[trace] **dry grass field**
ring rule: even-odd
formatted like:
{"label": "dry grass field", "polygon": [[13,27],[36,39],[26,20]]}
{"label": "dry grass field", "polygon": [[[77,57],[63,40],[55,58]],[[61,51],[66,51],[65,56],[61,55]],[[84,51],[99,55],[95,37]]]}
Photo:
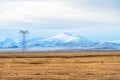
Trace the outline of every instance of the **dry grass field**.
{"label": "dry grass field", "polygon": [[10,54],[6,53],[0,54],[0,80],[120,80],[120,52],[73,52],[69,53],[37,53],[17,54],[13,53]]}

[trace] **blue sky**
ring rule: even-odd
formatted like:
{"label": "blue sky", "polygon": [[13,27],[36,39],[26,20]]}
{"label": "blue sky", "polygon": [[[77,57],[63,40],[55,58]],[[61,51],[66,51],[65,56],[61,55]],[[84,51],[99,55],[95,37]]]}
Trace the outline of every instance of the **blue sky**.
{"label": "blue sky", "polygon": [[86,37],[92,40],[106,41],[119,40],[120,40],[120,0],[1,0],[0,3],[0,39],[7,37],[13,38],[16,39],[20,37],[20,34],[18,33],[20,29],[27,29],[31,32],[30,33],[29,37],[40,37],[51,36],[58,33],[63,32],[67,32],[71,33],[75,35],[81,35]]}

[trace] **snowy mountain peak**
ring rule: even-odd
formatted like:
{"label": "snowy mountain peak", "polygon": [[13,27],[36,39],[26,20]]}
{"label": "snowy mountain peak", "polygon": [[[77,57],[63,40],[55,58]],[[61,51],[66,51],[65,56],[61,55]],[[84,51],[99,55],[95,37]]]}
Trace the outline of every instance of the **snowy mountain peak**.
{"label": "snowy mountain peak", "polygon": [[13,42],[15,41],[9,38],[5,38],[4,40],[0,41],[0,48],[14,48],[12,47],[16,48],[17,46],[15,42]]}
{"label": "snowy mountain peak", "polygon": [[57,38],[68,37],[72,36],[72,34],[64,32],[65,33],[60,33],[54,36],[53,37],[53,38]]}
{"label": "snowy mountain peak", "polygon": [[3,38],[5,39],[1,39],[0,42],[7,42],[14,41],[12,39],[8,38]]}
{"label": "snowy mountain peak", "polygon": [[69,42],[72,41],[80,39],[76,36],[73,36],[72,34],[64,32],[65,33],[60,33],[52,37],[54,39],[58,39],[65,42]]}

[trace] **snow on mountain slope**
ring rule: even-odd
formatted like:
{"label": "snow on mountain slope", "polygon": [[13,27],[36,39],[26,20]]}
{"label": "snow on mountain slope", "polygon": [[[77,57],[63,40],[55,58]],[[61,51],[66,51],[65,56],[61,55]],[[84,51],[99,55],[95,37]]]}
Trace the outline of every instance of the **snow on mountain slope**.
{"label": "snow on mountain slope", "polygon": [[65,33],[60,33],[56,35],[46,39],[51,40],[56,40],[61,41],[66,43],[69,42],[77,42],[84,41],[82,42],[87,41],[89,41],[87,39],[81,36],[75,36],[69,33],[63,32]]}
{"label": "snow on mountain slope", "polygon": [[67,33],[59,33],[59,34],[52,37],[50,38],[54,39],[58,39],[65,42],[75,41],[79,41],[79,38],[75,36],[71,35],[73,34]]}
{"label": "snow on mountain slope", "polygon": [[120,40],[116,40],[118,41],[108,41],[111,43],[119,43],[120,45]]}
{"label": "snow on mountain slope", "polygon": [[[89,40],[81,36],[75,36],[69,33],[60,33],[56,35],[51,37],[45,38],[37,42],[37,44],[33,44],[40,47],[67,47],[80,46],[80,43],[84,43],[89,41]],[[32,45],[31,44],[31,46],[32,46]]]}
{"label": "snow on mountain slope", "polygon": [[[39,42],[43,39],[39,37],[35,37],[37,38],[30,38],[26,40],[26,46],[29,47],[33,47],[38,44],[39,44]],[[18,47],[22,47],[23,43],[22,40],[16,40],[16,43]]]}
{"label": "snow on mountain slope", "polygon": [[1,41],[0,42],[0,48],[16,48],[17,47],[16,43],[11,39],[7,38]]}
{"label": "snow on mountain slope", "polygon": [[38,37],[36,38],[28,39],[26,42],[28,47],[29,46],[33,46],[34,45],[35,47],[36,44],[40,44],[38,43],[43,39]]}

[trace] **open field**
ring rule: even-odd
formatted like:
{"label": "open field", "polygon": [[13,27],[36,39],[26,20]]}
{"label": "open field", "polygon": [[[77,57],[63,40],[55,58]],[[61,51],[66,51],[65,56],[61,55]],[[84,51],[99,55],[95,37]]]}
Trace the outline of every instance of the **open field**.
{"label": "open field", "polygon": [[6,53],[0,54],[0,80],[120,80],[120,52],[73,52],[69,53],[41,53],[19,54],[12,53],[10,54]]}

